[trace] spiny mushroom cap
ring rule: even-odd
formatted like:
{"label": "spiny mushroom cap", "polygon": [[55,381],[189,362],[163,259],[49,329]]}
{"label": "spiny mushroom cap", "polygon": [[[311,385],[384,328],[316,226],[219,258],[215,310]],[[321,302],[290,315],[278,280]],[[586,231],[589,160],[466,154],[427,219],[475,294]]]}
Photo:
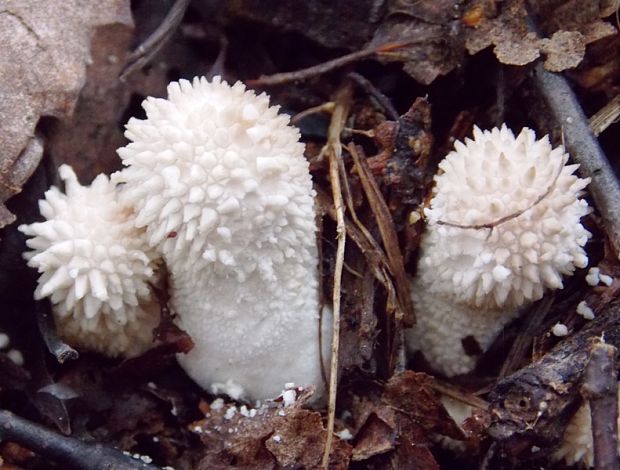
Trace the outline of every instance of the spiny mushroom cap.
{"label": "spiny mushroom cap", "polygon": [[431,367],[447,376],[466,374],[473,370],[481,353],[487,350],[503,328],[519,314],[517,310],[499,308],[482,311],[478,308],[457,303],[454,296],[446,296],[431,292],[423,276],[416,276],[411,284],[411,293],[417,313],[416,323],[413,328],[406,330],[407,347],[412,351],[420,351]]}
{"label": "spiny mushroom cap", "polygon": [[579,199],[590,178],[581,179],[573,174],[579,165],[565,165],[569,157],[561,147],[553,149],[547,136],[537,141],[533,131],[526,128],[515,138],[511,130],[504,126],[487,132],[474,128],[474,140],[465,139],[465,143],[456,142],[455,149],[438,165],[442,171],[435,179],[434,196],[426,212],[428,227],[422,245],[421,272],[429,274],[431,291],[456,297],[458,302],[484,308],[515,307],[542,297],[545,288],[562,288],[562,276],[586,266],[588,260],[583,248],[590,235],[579,222],[581,217],[589,212],[587,201]]}
{"label": "spiny mushroom cap", "polygon": [[48,190],[39,202],[40,212],[48,220],[20,226],[19,230],[31,238],[26,242],[31,251],[24,254],[29,266],[36,268],[41,274],[35,294],[36,299],[50,297],[59,335],[70,344],[112,356],[135,356],[148,349],[152,342],[152,330],[159,321],[158,307],[150,301],[151,294],[149,283],[155,281],[156,258],[145,242],[142,231],[136,229],[131,221],[132,211],[117,201],[116,190],[105,175],[99,175],[90,186],[81,186],[70,166],[63,165],[58,170],[65,183],[65,195],[56,186]]}
{"label": "spiny mushroom cap", "polygon": [[[583,467],[590,468],[594,466],[593,438],[592,433],[591,412],[589,402],[584,402],[571,419],[565,430],[561,443],[558,449],[554,452],[553,457],[556,460],[564,459],[568,465],[573,465],[578,464]],[[620,455],[620,442],[617,445],[617,451]],[[620,393],[618,393],[618,404],[620,407]],[[620,428],[620,416],[617,422],[619,430]]]}
{"label": "spiny mushroom cap", "polygon": [[320,383],[320,364],[318,358],[318,278],[313,191],[309,170],[297,129],[288,126],[289,118],[278,114],[278,107],[270,107],[268,96],[249,91],[239,82],[232,86],[216,77],[209,83],[204,77],[170,83],[167,99],[148,98],[143,104],[147,120],[130,119],[126,135],[132,142],[117,151],[127,167],[113,177],[124,184],[122,199],[136,209],[136,227],[145,227],[150,245],[162,253],[171,276],[171,302],[182,328],[192,336],[195,346],[188,354],[179,356],[180,365],[202,386],[232,393],[241,387],[249,399],[276,396],[285,382],[307,385]]}

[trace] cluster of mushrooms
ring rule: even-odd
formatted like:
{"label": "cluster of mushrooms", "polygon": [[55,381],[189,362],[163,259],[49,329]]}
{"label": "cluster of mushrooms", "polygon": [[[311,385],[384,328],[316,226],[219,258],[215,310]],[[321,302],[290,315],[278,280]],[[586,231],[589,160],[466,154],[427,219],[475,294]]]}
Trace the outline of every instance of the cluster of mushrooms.
{"label": "cluster of mushrooms", "polygon": [[[115,357],[135,357],[153,346],[153,330],[160,320],[160,306],[154,288],[166,281],[176,322],[195,342],[191,352],[177,355],[181,367],[205,390],[248,400],[268,399],[277,395],[286,383],[316,387],[316,398],[325,394],[320,361],[329,361],[330,320],[320,316],[314,196],[311,177],[298,130],[272,105],[265,94],[257,95],[239,82],[231,86],[217,77],[210,81],[203,77],[169,84],[168,99],[148,98],[142,103],[148,118],[128,121],[126,135],[130,143],[117,151],[125,167],[109,177],[100,174],[89,186],[82,186],[69,166],[59,168],[66,191],[50,188],[39,206],[45,220],[19,227],[29,238],[28,264],[40,272],[35,298],[50,297],[59,334],[71,345]],[[581,196],[589,180],[573,175],[578,165],[566,165],[568,156],[562,148],[552,148],[547,137],[537,140],[533,131],[524,128],[517,137],[504,127],[490,131],[474,130],[474,139],[459,143],[441,163],[429,207],[425,209],[428,229],[422,239],[420,264],[410,286],[419,321],[406,335],[410,351],[421,351],[433,368],[448,376],[466,373],[475,368],[476,358],[465,353],[462,339],[473,336],[483,352],[524,306],[542,297],[544,290],[562,288],[562,277],[587,266],[588,260],[583,248],[590,235],[579,221],[590,209]]]}

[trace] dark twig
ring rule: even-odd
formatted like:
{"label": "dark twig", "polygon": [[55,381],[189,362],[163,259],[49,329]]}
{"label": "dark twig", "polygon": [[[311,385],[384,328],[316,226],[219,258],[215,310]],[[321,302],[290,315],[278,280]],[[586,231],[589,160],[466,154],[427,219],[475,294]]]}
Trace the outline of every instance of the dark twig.
{"label": "dark twig", "polygon": [[100,444],[89,444],[73,438],[63,436],[47,429],[40,425],[30,422],[6,410],[0,410],[0,440],[14,442],[31,450],[46,458],[51,459],[70,468],[97,470],[124,470],[145,469],[156,470],[156,467],[126,455],[116,449],[106,447]]}
{"label": "dark twig", "polygon": [[176,0],[165,18],[155,31],[141,44],[132,52],[127,56],[127,63],[120,76],[120,80],[123,81],[134,71],[143,67],[157,54],[174,33],[181,22],[187,8],[191,0]]}
{"label": "dark twig", "polygon": [[370,95],[383,107],[387,114],[387,118],[393,121],[399,121],[400,116],[389,99],[371,83],[372,82],[357,72],[352,72],[347,75],[359,86]]}
{"label": "dark twig", "polygon": [[63,363],[68,360],[74,360],[79,357],[79,353],[74,349],[60,339],[57,335],[53,317],[50,310],[49,300],[44,300],[35,302],[35,308],[37,320],[40,332],[49,352],[54,355],[59,363]]}
{"label": "dark twig", "polygon": [[262,76],[256,79],[245,82],[251,87],[270,86],[280,85],[291,82],[305,80],[312,77],[317,76],[347,65],[370,57],[377,56],[415,44],[425,39],[421,38],[420,39],[408,41],[401,43],[387,44],[371,49],[365,49],[351,53],[323,63],[303,69],[291,72],[278,73],[270,76]]}
{"label": "dark twig", "polygon": [[618,409],[616,367],[615,363],[616,347],[601,340],[593,344],[590,350],[589,361],[585,369],[584,382],[581,388],[581,392],[584,398],[589,401],[591,413],[594,459],[594,470],[620,470],[620,460],[617,450],[617,427]]}
{"label": "dark twig", "polygon": [[561,436],[568,420],[575,411],[583,376],[583,371],[588,361],[588,349],[592,337],[600,337],[604,332],[606,341],[611,345],[620,346],[620,299],[614,299],[578,332],[560,342],[549,352],[540,359],[502,379],[494,386],[489,395],[490,408],[492,419],[489,434],[496,440],[504,441],[503,449],[508,455],[521,452],[525,441],[539,446],[555,443]]}
{"label": "dark twig", "polygon": [[[575,161],[581,165],[580,169],[583,174],[592,178],[589,189],[601,216],[615,254],[620,256],[620,184],[611,167],[593,132],[580,104],[566,79],[562,75],[545,70],[543,63],[539,61],[534,68],[534,82],[549,108],[551,114],[564,136],[564,145]],[[531,12],[528,18],[528,26],[535,33],[539,33]]]}

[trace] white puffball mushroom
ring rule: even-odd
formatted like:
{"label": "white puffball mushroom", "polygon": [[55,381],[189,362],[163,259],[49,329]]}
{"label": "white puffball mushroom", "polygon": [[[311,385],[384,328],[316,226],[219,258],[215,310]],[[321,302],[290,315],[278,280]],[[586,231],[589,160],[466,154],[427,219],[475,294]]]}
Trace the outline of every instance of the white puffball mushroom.
{"label": "white puffball mushroom", "polygon": [[[591,412],[589,404],[586,400],[580,407],[570,420],[566,428],[560,445],[553,455],[553,460],[560,460],[564,459],[568,465],[573,465],[577,464],[583,467],[592,468],[594,464],[593,439],[592,435]],[[617,447],[617,451],[620,455],[620,438]],[[620,390],[618,393],[618,404],[620,407]],[[620,430],[620,416],[617,423]]]}
{"label": "white puffball mushroom", "polygon": [[416,276],[412,284],[412,295],[418,311],[417,324],[407,333],[410,350],[420,350],[434,367],[448,375],[468,372],[475,366],[475,359],[463,353],[461,342],[468,335],[475,336],[483,352],[507,323],[518,315],[519,308],[541,298],[545,290],[563,288],[562,277],[587,266],[588,258],[583,248],[591,234],[580,224],[580,218],[590,211],[587,202],[580,198],[590,178],[582,179],[573,174],[579,165],[566,165],[569,156],[562,147],[552,148],[547,135],[537,141],[533,130],[524,128],[517,137],[505,126],[487,132],[474,127],[474,138],[455,143],[455,150],[449,153],[440,164],[430,205],[425,211],[428,226],[420,244],[421,255]]}
{"label": "white puffball mushroom", "polygon": [[32,250],[24,254],[29,266],[37,269],[40,273],[35,299],[50,298],[57,329],[60,337],[73,346],[102,353],[113,357],[120,356],[129,357],[139,355],[152,345],[152,331],[159,322],[159,305],[151,299],[150,283],[156,282],[157,255],[147,245],[141,230],[134,227],[132,209],[118,202],[116,188],[105,175],[98,175],[89,187],[81,185],[71,167],[64,165],[59,168],[59,174],[65,185],[65,194],[55,187],[50,188],[39,203],[40,210],[46,221],[19,226],[20,231],[30,237],[25,244]]}
{"label": "white puffball mushroom", "polygon": [[[314,201],[311,177],[298,130],[288,125],[289,117],[278,114],[278,107],[270,107],[267,94],[256,95],[239,82],[231,86],[217,76],[210,82],[205,77],[170,83],[167,99],[148,98],[142,103],[148,117],[144,120],[130,119],[125,134],[132,142],[117,151],[126,167],[113,176],[114,181],[124,183],[121,200],[135,209],[135,227],[145,229],[149,245],[162,254],[170,276],[170,302],[180,327],[192,337],[195,346],[189,353],[178,355],[179,363],[194,380],[205,389],[250,399],[263,399],[278,396],[283,383],[294,382],[302,386],[316,385],[319,396],[323,388],[320,365],[318,271]],[[329,345],[329,336],[323,338],[323,345]]]}
{"label": "white puffball mushroom", "polygon": [[562,147],[552,148],[547,135],[538,141],[533,130],[524,128],[517,137],[505,126],[486,132],[474,127],[474,139],[465,139],[465,143],[456,142],[455,147],[438,166],[443,171],[435,177],[434,196],[425,212],[428,220],[426,236],[422,239],[421,275],[433,270],[427,281],[432,292],[454,295],[459,302],[483,308],[516,307],[541,298],[546,288],[555,289],[562,288],[562,275],[571,275],[576,268],[586,268],[588,259],[583,247],[591,235],[580,223],[580,218],[589,212],[588,203],[580,197],[590,178],[582,179],[573,174],[579,165],[566,165],[569,156]]}

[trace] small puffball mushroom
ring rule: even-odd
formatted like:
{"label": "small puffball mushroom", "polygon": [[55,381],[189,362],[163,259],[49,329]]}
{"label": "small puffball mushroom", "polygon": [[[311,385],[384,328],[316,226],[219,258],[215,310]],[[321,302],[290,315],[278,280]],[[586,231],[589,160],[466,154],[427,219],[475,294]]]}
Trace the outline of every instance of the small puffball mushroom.
{"label": "small puffball mushroom", "polygon": [[573,174],[579,165],[566,165],[569,157],[562,147],[552,148],[547,135],[538,141],[533,130],[524,128],[517,137],[505,126],[486,132],[474,127],[474,140],[465,139],[465,143],[456,142],[455,147],[438,166],[442,172],[435,177],[434,196],[425,212],[427,219],[427,231],[422,243],[422,255],[419,265],[430,289],[437,293],[454,295],[459,302],[477,307],[492,308],[504,307],[513,308],[541,298],[546,288],[562,288],[562,276],[572,274],[575,269],[587,267],[588,258],[583,248],[591,234],[580,224],[580,218],[589,212],[588,203],[580,197],[590,178],[582,179]]}
{"label": "small puffball mushroom", "polygon": [[24,254],[29,266],[37,269],[41,273],[35,293],[35,299],[50,298],[59,335],[71,345],[113,356],[136,356],[152,345],[152,331],[159,323],[159,306],[151,300],[150,283],[156,283],[157,256],[143,238],[143,230],[134,227],[132,209],[119,203],[116,188],[105,175],[99,175],[90,186],[81,186],[71,167],[64,165],[59,168],[59,173],[65,184],[65,194],[53,186],[39,203],[41,214],[48,220],[20,226],[19,230],[30,237],[25,244],[33,250]]}
{"label": "small puffball mushroom", "polygon": [[[582,467],[592,468],[594,464],[593,439],[592,435],[591,412],[589,404],[586,400],[580,407],[571,419],[566,428],[560,445],[553,455],[553,460],[565,460],[566,464],[571,465],[577,464]],[[618,439],[617,451],[620,455],[620,439]],[[620,390],[618,396],[618,404],[620,407]],[[620,430],[620,416],[617,423]]]}
{"label": "small puffball mushroom", "polygon": [[[135,228],[144,229],[150,246],[162,254],[170,276],[170,302],[180,327],[192,337],[195,346],[189,353],[178,356],[179,363],[195,381],[205,389],[250,399],[263,399],[277,396],[285,382],[294,382],[302,386],[315,385],[321,394],[322,384],[319,341],[319,303],[314,191],[298,130],[288,125],[289,117],[278,114],[278,107],[270,107],[267,94],[256,95],[239,82],[232,86],[216,77],[210,83],[204,77],[170,83],[167,99],[147,98],[143,104],[148,119],[130,119],[125,134],[132,142],[118,151],[126,168],[113,176],[114,181],[124,183],[121,200],[135,209]],[[323,344],[329,344],[329,337],[324,337]]]}
{"label": "small puffball mushroom", "polygon": [[573,174],[579,165],[566,165],[568,156],[562,147],[552,148],[547,136],[537,141],[533,131],[525,127],[517,137],[505,126],[486,132],[474,127],[474,139],[455,143],[455,149],[440,163],[430,206],[425,210],[427,229],[421,240],[421,256],[412,289],[413,301],[418,304],[418,323],[408,334],[409,348],[421,351],[434,367],[448,375],[453,375],[471,370],[476,361],[463,349],[462,340],[467,336],[472,336],[484,352],[504,325],[516,317],[520,307],[541,298],[545,290],[562,288],[562,275],[571,275],[576,268],[587,267],[588,258],[583,248],[591,234],[580,224],[580,218],[589,212],[587,202],[580,198],[590,178],[582,179]]}

